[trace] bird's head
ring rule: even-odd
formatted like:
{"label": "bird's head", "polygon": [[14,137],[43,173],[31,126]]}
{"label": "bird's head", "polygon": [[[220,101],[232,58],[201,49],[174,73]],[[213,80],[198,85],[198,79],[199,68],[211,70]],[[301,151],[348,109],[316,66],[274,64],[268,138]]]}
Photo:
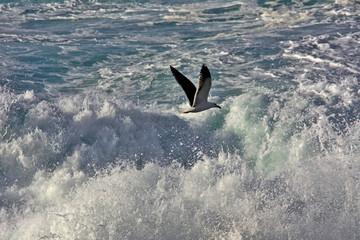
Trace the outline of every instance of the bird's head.
{"label": "bird's head", "polygon": [[214,104],[213,102],[211,107],[215,107],[221,109],[221,107],[215,103]]}

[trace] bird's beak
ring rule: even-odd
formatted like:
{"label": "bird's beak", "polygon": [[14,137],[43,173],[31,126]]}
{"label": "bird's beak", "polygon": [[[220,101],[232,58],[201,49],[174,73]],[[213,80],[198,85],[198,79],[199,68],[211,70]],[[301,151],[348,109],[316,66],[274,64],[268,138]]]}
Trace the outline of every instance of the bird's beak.
{"label": "bird's beak", "polygon": [[222,108],[218,105],[215,106],[218,107],[220,109]]}

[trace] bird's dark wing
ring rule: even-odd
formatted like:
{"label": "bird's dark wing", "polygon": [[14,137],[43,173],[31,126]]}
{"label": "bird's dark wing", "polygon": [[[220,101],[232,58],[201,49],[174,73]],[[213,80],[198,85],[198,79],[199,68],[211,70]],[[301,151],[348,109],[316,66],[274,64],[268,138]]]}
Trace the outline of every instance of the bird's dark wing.
{"label": "bird's dark wing", "polygon": [[170,67],[172,73],[179,85],[181,86],[185,93],[189,101],[191,106],[193,106],[195,93],[196,93],[196,88],[194,84],[187,78],[181,73],[177,70],[171,66]]}

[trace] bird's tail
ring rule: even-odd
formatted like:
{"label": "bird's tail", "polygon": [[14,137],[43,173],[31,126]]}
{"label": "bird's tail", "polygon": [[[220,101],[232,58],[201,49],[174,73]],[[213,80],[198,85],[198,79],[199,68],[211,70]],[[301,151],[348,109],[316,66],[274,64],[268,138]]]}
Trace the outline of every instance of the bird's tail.
{"label": "bird's tail", "polygon": [[187,113],[191,112],[194,108],[192,107],[190,108],[180,108],[177,110],[181,113]]}

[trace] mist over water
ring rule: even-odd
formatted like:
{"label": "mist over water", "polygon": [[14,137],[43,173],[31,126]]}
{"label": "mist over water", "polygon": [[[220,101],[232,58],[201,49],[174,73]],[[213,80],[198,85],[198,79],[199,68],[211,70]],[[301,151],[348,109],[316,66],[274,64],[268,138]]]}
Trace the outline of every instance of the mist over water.
{"label": "mist over water", "polygon": [[[2,1],[0,8],[0,239],[360,239],[360,205],[360,150],[359,24],[360,6],[357,1],[174,1],[59,1],[39,1]],[[169,64],[180,70],[196,84],[201,65],[206,63],[213,77],[210,99],[223,107],[194,114],[180,114],[177,109],[187,104],[185,96],[170,72]]]}

